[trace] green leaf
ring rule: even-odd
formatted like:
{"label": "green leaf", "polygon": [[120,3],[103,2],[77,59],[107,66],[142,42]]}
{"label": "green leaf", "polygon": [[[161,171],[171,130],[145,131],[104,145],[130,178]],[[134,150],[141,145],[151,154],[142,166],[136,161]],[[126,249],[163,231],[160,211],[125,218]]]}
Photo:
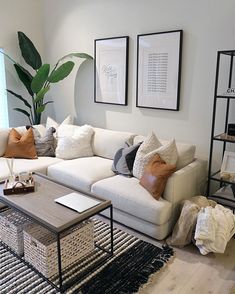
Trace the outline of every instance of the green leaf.
{"label": "green leaf", "polygon": [[45,105],[40,105],[42,106],[39,106],[36,110],[37,113],[42,113],[45,109]]}
{"label": "green leaf", "polygon": [[70,61],[64,63],[63,64],[51,73],[48,79],[48,81],[52,83],[56,83],[65,78],[70,74],[74,66],[74,62]]}
{"label": "green leaf", "polygon": [[45,103],[37,108],[36,111],[38,113],[42,113],[45,109],[46,105],[50,103],[53,103],[53,101],[49,101]]}
{"label": "green leaf", "polygon": [[31,106],[27,100],[20,95],[19,95],[14,92],[10,90],[6,89],[7,92],[13,95],[23,102],[25,105],[26,106],[31,109]]}
{"label": "green leaf", "polygon": [[42,88],[48,77],[50,69],[50,65],[49,64],[45,64],[40,67],[40,68],[37,72],[37,73],[32,80],[31,84],[31,88],[34,93],[38,93]]}
{"label": "green leaf", "polygon": [[14,64],[14,66],[19,78],[26,88],[31,96],[33,96],[33,93],[31,89],[31,83],[33,78],[31,74],[25,69],[20,65],[18,64]]}
{"label": "green leaf", "polygon": [[37,94],[36,98],[34,99],[34,103],[37,103],[41,101],[41,99],[42,101],[44,97],[47,92],[49,91],[50,87],[48,86],[46,87],[41,89]]}
{"label": "green leaf", "polygon": [[22,113],[28,117],[30,117],[30,114],[26,111],[22,109],[18,108],[14,108],[14,110]]}
{"label": "green leaf", "polygon": [[70,58],[75,57],[79,58],[92,60],[94,58],[90,55],[85,53],[71,53],[69,54],[68,54],[61,58],[59,61],[61,61],[66,58]]}
{"label": "green leaf", "polygon": [[40,55],[32,42],[23,32],[18,31],[18,37],[21,53],[26,63],[36,70],[40,68],[42,64],[41,58]]}

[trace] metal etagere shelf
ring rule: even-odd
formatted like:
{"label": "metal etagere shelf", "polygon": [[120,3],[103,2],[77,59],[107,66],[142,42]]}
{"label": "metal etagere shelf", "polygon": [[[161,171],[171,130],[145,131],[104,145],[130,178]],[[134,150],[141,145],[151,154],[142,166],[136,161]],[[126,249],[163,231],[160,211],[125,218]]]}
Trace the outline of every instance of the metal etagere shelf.
{"label": "metal etagere shelf", "polygon": [[[223,144],[222,149],[222,159],[228,143],[235,143],[235,136],[231,136],[227,134],[228,128],[229,119],[231,119],[231,115],[229,111],[232,101],[235,101],[235,93],[218,94],[218,90],[220,71],[221,61],[221,57],[227,56],[229,59],[228,88],[228,89],[232,89],[232,86],[234,86],[233,74],[235,69],[234,66],[235,58],[235,50],[228,50],[224,51],[218,51],[217,54],[216,75],[215,79],[214,102],[213,109],[211,134],[210,149],[209,159],[208,174],[207,197],[214,200],[219,203],[231,208],[235,212],[235,183],[220,178],[220,170],[212,173],[212,164],[214,153],[214,143],[215,141],[219,142]],[[224,125],[224,132],[220,134],[215,134],[215,128],[217,107],[217,103],[219,99],[225,99],[226,109]],[[211,182],[215,182],[219,183],[219,188],[216,192],[212,192]]]}

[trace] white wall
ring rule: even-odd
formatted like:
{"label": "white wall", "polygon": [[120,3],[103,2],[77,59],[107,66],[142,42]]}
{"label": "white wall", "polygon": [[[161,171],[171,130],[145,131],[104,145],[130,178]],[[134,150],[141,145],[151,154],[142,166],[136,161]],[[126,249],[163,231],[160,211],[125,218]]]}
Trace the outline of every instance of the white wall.
{"label": "white wall", "polygon": [[[76,75],[76,71],[67,79],[54,87],[52,95],[55,101],[53,105],[56,117],[60,121],[70,112],[76,117],[78,123],[89,123],[93,125],[113,129],[131,131],[146,134],[153,129],[160,138],[170,138],[174,137],[179,141],[191,142],[197,145],[197,154],[206,158],[209,150],[215,71],[216,51],[223,49],[235,49],[235,39],[234,35],[235,19],[234,15],[235,5],[234,0],[180,0],[176,1],[164,0],[64,0],[43,0],[43,20],[45,37],[46,53],[48,60],[55,62],[58,58],[67,53],[75,51],[79,52],[84,51],[93,55],[93,43],[96,38],[110,37],[126,35],[130,35],[129,66],[129,79],[128,106],[114,106],[103,104],[94,104],[93,99],[93,63],[83,64],[80,72]],[[183,29],[182,79],[181,84],[180,111],[176,112],[161,110],[135,108],[136,82],[136,38],[137,34],[171,30]]]}
{"label": "white wall", "polygon": [[[11,56],[22,65],[23,63],[18,44],[17,31],[24,31],[34,43],[40,53],[43,52],[42,18],[41,1],[35,0],[0,0],[0,47],[4,48],[5,52]],[[6,72],[7,88],[19,93],[20,92],[27,97],[27,92],[22,87],[22,85],[15,72],[13,65],[7,60],[5,60]],[[24,105],[16,100],[16,99],[9,95],[8,98],[8,103],[10,126],[22,125],[29,122],[26,117],[12,110],[15,107],[21,107]]]}

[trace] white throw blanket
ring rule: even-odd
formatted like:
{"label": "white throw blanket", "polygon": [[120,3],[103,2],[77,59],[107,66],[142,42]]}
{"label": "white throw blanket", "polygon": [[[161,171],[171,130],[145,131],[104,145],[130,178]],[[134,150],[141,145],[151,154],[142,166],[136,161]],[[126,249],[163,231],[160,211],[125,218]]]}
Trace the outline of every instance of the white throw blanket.
{"label": "white throw blanket", "polygon": [[205,255],[209,253],[209,252],[224,253],[227,244],[235,232],[235,216],[230,209],[225,208],[221,205],[217,204],[214,208],[209,206],[202,208],[198,214],[195,235],[194,237],[196,241],[196,246],[200,249],[201,254]]}

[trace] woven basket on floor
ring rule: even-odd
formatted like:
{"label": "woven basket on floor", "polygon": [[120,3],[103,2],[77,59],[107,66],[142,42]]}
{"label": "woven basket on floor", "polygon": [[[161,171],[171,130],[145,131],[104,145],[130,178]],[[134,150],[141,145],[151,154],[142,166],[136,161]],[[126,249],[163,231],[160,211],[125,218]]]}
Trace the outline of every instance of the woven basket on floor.
{"label": "woven basket on floor", "polygon": [[0,213],[0,239],[7,245],[15,252],[19,255],[23,255],[24,250],[23,241],[23,228],[30,223],[30,220],[21,214],[10,209]]}
{"label": "woven basket on floor", "polygon": [[[58,273],[58,264],[57,247],[57,243],[55,235],[46,229],[36,224],[33,224],[24,229],[24,258],[40,272],[46,277],[48,278]],[[66,235],[61,238],[60,243],[61,248],[62,268],[63,269],[79,259],[94,249],[94,226],[93,221],[86,221],[66,233]]]}

